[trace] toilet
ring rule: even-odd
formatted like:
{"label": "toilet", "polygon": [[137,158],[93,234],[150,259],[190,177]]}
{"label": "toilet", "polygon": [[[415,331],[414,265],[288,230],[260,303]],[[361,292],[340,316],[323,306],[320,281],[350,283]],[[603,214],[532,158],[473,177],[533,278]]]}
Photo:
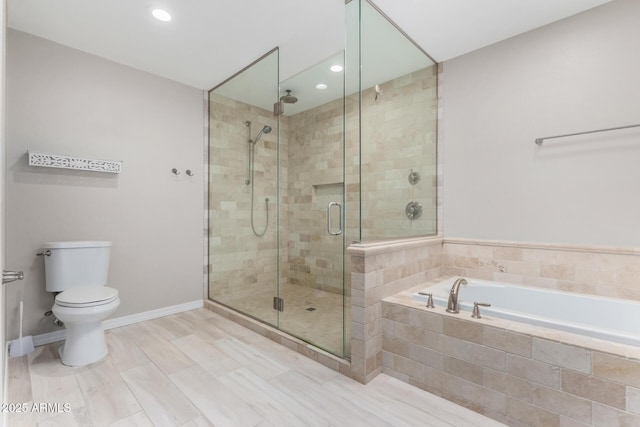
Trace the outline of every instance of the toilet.
{"label": "toilet", "polygon": [[59,350],[62,363],[69,366],[83,366],[98,361],[107,355],[108,351],[102,322],[116,311],[119,305],[118,290],[106,286],[109,266],[111,242],[101,241],[66,241],[62,242],[50,242],[42,244],[45,263],[45,279],[47,291],[57,293],[52,312],[66,326],[66,336],[64,344]]}

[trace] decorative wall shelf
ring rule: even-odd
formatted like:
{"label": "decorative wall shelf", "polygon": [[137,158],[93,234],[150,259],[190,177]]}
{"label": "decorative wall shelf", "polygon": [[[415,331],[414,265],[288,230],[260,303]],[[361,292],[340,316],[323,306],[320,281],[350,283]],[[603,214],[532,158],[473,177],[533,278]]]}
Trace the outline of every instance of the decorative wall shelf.
{"label": "decorative wall shelf", "polygon": [[68,156],[39,153],[28,151],[29,166],[33,166],[57,168],[110,173],[120,173],[122,169],[122,162],[118,161],[102,160]]}

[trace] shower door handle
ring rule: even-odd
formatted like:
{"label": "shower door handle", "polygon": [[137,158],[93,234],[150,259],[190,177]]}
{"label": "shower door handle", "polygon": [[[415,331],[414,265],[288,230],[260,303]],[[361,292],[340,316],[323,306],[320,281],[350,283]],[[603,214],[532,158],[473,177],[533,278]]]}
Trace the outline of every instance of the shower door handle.
{"label": "shower door handle", "polygon": [[[342,216],[342,205],[337,202],[329,202],[327,209],[327,230],[328,234],[335,236],[342,234],[342,228],[343,223]],[[339,210],[339,227],[338,231],[332,231],[331,212],[333,206],[338,206]]]}

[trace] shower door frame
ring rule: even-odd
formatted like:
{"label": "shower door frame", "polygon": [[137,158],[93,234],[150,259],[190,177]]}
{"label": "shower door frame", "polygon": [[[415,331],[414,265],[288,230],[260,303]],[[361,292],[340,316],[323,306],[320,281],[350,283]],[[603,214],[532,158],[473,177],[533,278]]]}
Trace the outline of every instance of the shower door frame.
{"label": "shower door frame", "polygon": [[[211,166],[213,161],[212,146],[212,122],[211,103],[212,99],[211,94],[216,90],[272,55],[276,54],[275,81],[276,85],[279,80],[279,48],[275,47],[261,56],[251,63],[226,79],[207,92],[207,105],[208,109],[207,122],[207,140],[208,166],[209,172],[207,178],[207,258],[206,299],[248,316],[256,320],[278,329],[279,313],[270,312],[267,316],[258,315],[247,308],[239,307],[231,301],[225,300],[219,296],[214,297],[212,290],[212,275],[216,272],[212,261],[213,253],[211,241],[213,226],[212,214],[214,210],[212,203],[213,191]],[[267,291],[270,295],[267,300],[279,295],[279,246],[280,232],[279,227],[280,215],[279,202],[280,196],[278,183],[279,175],[279,154],[277,151],[275,160],[277,172],[275,189],[277,202],[275,221],[275,242],[277,249],[275,259],[276,268],[273,280],[273,287],[269,288],[272,292]],[[237,118],[238,122],[248,129],[246,116]],[[279,117],[275,117],[276,136],[279,140]],[[252,136],[248,135],[244,142],[248,143]],[[274,88],[274,95],[277,93]],[[245,105],[254,108],[249,104]]]}

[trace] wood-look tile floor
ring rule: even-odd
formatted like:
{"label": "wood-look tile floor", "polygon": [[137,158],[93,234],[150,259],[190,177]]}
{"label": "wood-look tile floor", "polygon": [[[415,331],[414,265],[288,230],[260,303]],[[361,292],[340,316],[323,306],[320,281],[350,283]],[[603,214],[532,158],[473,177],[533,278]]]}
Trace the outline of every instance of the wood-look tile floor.
{"label": "wood-look tile floor", "polygon": [[[28,356],[9,359],[9,378],[8,403],[49,404],[49,411],[9,414],[9,426],[231,426],[235,427],[268,426],[498,426],[502,424],[385,375],[380,375],[367,385],[363,385],[293,351],[205,309],[200,309],[110,330],[106,332],[110,353],[104,360],[85,367],[73,368],[61,365],[57,352],[58,343],[38,347]],[[61,412],[52,412],[57,402]],[[65,403],[70,410],[64,413]]]}

